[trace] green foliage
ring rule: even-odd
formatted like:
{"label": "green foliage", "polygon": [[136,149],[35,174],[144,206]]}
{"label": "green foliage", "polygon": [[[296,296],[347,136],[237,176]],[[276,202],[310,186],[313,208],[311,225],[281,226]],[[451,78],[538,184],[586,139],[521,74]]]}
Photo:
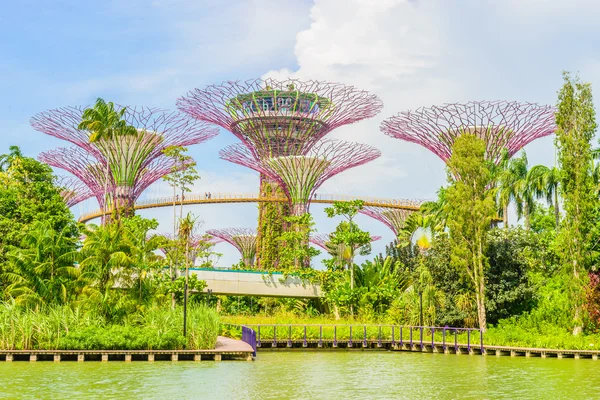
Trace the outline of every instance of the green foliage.
{"label": "green foliage", "polygon": [[[9,276],[4,274],[20,274],[14,262],[9,262],[9,252],[20,247],[25,236],[34,229],[38,229],[38,223],[43,222],[47,224],[56,232],[60,232],[66,239],[76,237],[77,233],[76,225],[72,215],[61,197],[59,188],[54,185],[54,177],[50,167],[31,158],[21,156],[20,150],[13,146],[10,154],[1,156],[2,166],[0,173],[0,290],[15,282],[15,276],[11,275],[11,281],[6,280]],[[43,262],[41,254],[38,261]]]}
{"label": "green foliage", "polygon": [[448,161],[448,177],[450,185],[446,191],[448,222],[450,233],[451,264],[469,277],[475,296],[477,305],[479,328],[486,329],[485,295],[485,286],[484,273],[487,266],[487,260],[484,254],[486,243],[486,235],[495,216],[495,192],[489,189],[494,180],[494,167],[485,159],[486,149],[484,142],[473,135],[464,133],[454,143],[452,155]]}
{"label": "green foliage", "polygon": [[587,273],[597,252],[593,245],[592,236],[599,204],[593,179],[593,159],[591,143],[597,127],[591,85],[587,83],[583,83],[577,78],[573,79],[569,74],[564,72],[564,86],[559,90],[558,109],[556,116],[557,129],[556,134],[556,143],[558,150],[558,160],[561,171],[560,180],[560,192],[564,202],[565,217],[557,237],[557,243],[560,250],[561,260],[565,276],[569,276],[568,283],[573,311],[573,319],[574,333],[581,333],[584,315],[583,314],[584,288],[587,281]]}
{"label": "green foliage", "polygon": [[[257,245],[256,264],[259,269],[268,270],[276,270],[280,264],[280,253],[282,245],[280,238],[284,232],[286,227],[285,217],[290,215],[289,203],[271,202],[263,202],[258,205],[259,214],[257,236]],[[275,183],[271,182],[263,177],[261,180],[261,185],[260,192],[263,197],[275,197],[284,198],[285,194],[281,187]]]}
{"label": "green foliage", "polygon": [[284,218],[285,222],[289,225],[289,229],[279,237],[280,245],[280,269],[287,270],[305,268],[309,267],[311,259],[321,253],[309,245],[309,236],[314,230],[314,223],[311,215],[307,213],[300,216],[291,216]]}
{"label": "green foliage", "polygon": [[219,318],[215,310],[201,305],[192,305],[188,311],[189,315],[188,337],[187,342],[181,333],[182,319],[182,308],[173,309],[154,307],[143,312],[136,312],[128,314],[118,321],[109,321],[92,310],[87,311],[77,307],[61,306],[45,306],[35,311],[20,307],[12,303],[2,303],[0,307],[0,349],[35,349],[46,350],[61,349],[108,350],[183,349],[211,349],[215,346],[219,329]]}

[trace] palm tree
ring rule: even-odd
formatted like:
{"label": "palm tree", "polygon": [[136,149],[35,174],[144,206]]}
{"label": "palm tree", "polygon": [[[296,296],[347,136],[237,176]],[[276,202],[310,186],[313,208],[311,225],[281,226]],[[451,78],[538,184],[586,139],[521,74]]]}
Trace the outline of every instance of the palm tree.
{"label": "palm tree", "polygon": [[[126,107],[116,110],[113,102],[106,103],[103,99],[98,98],[93,108],[89,108],[85,109],[82,115],[82,121],[78,124],[78,129],[91,132],[89,138],[90,143],[95,143],[101,141],[113,141],[121,136],[137,135],[138,131],[135,127],[128,125],[124,117],[126,111]],[[105,153],[106,172],[104,186],[104,197],[105,199],[104,212],[106,214],[108,202],[108,186],[109,180],[115,180],[110,178],[110,168],[109,155]]]}
{"label": "palm tree", "polygon": [[49,221],[37,221],[32,226],[30,231],[25,234],[21,241],[20,247],[9,252],[9,259],[15,268],[12,272],[5,273],[4,277],[11,283],[6,291],[19,303],[38,306],[44,304],[63,304],[67,302],[74,282],[79,272],[73,265],[78,255],[76,248],[76,239],[70,236],[70,227],[66,227],[59,231],[54,230]]}
{"label": "palm tree", "polygon": [[24,156],[23,155],[19,147],[14,145],[9,147],[9,153],[7,154],[0,155],[0,171],[4,171],[8,169],[12,164],[12,163],[16,158],[20,158]]}
{"label": "palm tree", "polygon": [[556,228],[558,229],[560,217],[558,188],[560,180],[560,170],[556,167],[549,167],[542,165],[535,166],[529,171],[527,179],[534,195],[538,198],[545,198],[548,204],[554,207]]}
{"label": "palm tree", "polygon": [[518,217],[525,214],[527,225],[529,220],[529,215],[533,206],[533,198],[532,193],[527,184],[527,158],[524,151],[520,157],[505,161],[502,169],[500,170],[497,183],[499,203],[503,217],[503,226],[508,229],[508,208],[511,202],[515,203],[517,210]]}
{"label": "palm tree", "polygon": [[130,249],[127,243],[123,240],[124,236],[124,229],[122,225],[113,223],[102,226],[98,226],[91,224],[85,226],[84,233],[86,237],[81,252],[83,260],[80,264],[81,272],[81,279],[90,283],[92,288],[105,298],[116,283],[122,284],[118,277],[123,274],[123,269],[132,264],[129,255]]}

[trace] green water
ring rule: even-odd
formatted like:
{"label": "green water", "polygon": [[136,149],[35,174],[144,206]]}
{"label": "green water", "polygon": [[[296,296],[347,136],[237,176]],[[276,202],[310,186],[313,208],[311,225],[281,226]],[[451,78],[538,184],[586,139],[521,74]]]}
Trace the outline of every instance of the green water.
{"label": "green water", "polygon": [[169,399],[190,398],[213,399],[365,399],[436,398],[441,399],[474,398],[591,399],[600,398],[600,363],[590,360],[525,358],[386,352],[261,352],[255,362],[164,362],[108,362],[64,362],[57,364],[50,362],[26,362],[0,363],[0,398],[120,398]]}

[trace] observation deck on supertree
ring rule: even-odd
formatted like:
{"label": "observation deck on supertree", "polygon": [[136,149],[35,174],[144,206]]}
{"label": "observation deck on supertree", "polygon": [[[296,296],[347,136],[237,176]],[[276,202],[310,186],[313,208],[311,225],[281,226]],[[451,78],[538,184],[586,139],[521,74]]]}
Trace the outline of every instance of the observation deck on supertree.
{"label": "observation deck on supertree", "polygon": [[268,176],[278,182],[288,197],[293,215],[298,216],[308,212],[309,206],[315,192],[326,180],[348,169],[364,164],[377,158],[381,155],[380,151],[368,145],[334,140],[323,140],[316,144],[304,155],[284,156],[256,159],[247,147],[240,144],[234,144],[220,151],[221,158],[253,169]]}
{"label": "observation deck on supertree", "polygon": [[[217,135],[218,130],[178,112],[170,112],[158,109],[142,107],[126,107],[124,118],[129,126],[135,127],[139,131],[137,135],[112,139],[104,139],[93,143],[89,141],[89,132],[77,128],[82,119],[85,107],[67,107],[47,111],[35,115],[31,120],[32,127],[41,132],[72,143],[77,147],[52,153],[46,153],[43,158],[65,166],[67,170],[75,175],[87,185],[97,199],[103,196],[105,178],[98,178],[94,172],[92,178],[88,172],[82,171],[75,173],[70,166],[77,168],[82,166],[88,168],[96,164],[102,172],[109,165],[110,173],[108,185],[110,201],[115,205],[130,209],[143,190],[160,178],[177,168],[162,152],[167,148],[173,146],[188,146],[206,141]],[[65,159],[71,157],[78,157],[87,152],[84,161]],[[106,200],[99,200],[101,208],[107,206]],[[98,180],[102,181],[100,188],[96,185]],[[117,112],[124,107],[117,106]],[[53,165],[61,169],[60,165]],[[87,178],[81,179],[84,174]]]}
{"label": "observation deck on supertree", "polygon": [[92,192],[82,181],[75,177],[69,176],[62,176],[57,178],[57,186],[61,188],[61,196],[65,202],[68,207],[72,207],[77,204],[95,195]]}
{"label": "observation deck on supertree", "polygon": [[450,158],[454,142],[459,135],[466,133],[474,134],[485,141],[487,149],[486,159],[497,164],[501,161],[505,148],[510,158],[526,145],[536,139],[550,135],[556,130],[554,116],[556,109],[551,106],[545,106],[529,103],[498,101],[481,101],[420,108],[414,111],[405,111],[384,121],[379,128],[389,136],[421,145],[435,154],[445,162]]}
{"label": "observation deck on supertree", "polygon": [[281,81],[269,78],[249,80],[244,82],[232,81],[193,90],[178,100],[177,105],[179,109],[197,119],[221,126],[239,138],[254,154],[258,158],[265,158],[304,154],[319,140],[336,128],[375,116],[383,107],[381,100],[375,95],[342,84],[313,81],[303,81],[292,79]]}
{"label": "observation deck on supertree", "polygon": [[235,247],[240,253],[245,266],[252,267],[254,264],[256,253],[256,239],[257,235],[255,229],[247,228],[224,228],[222,229],[215,229],[207,230],[206,233],[214,237],[219,238]]}
{"label": "observation deck on supertree", "polygon": [[388,226],[394,233],[397,237],[404,225],[406,220],[413,211],[401,209],[390,209],[382,207],[370,206],[364,206],[359,212],[383,223]]}
{"label": "observation deck on supertree", "polygon": [[[316,234],[310,236],[309,241],[313,244],[325,250],[325,251],[329,251],[329,249],[327,245],[330,241],[330,234]],[[375,235],[371,236],[371,242],[377,241],[381,239],[383,237],[379,236],[373,236]]]}

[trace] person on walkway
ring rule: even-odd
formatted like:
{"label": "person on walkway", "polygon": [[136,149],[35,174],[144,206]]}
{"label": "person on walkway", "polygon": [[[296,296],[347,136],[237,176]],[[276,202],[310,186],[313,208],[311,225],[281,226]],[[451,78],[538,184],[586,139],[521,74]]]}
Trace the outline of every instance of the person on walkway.
{"label": "person on walkway", "polygon": [[208,194],[209,193],[205,192],[205,199],[208,199]]}

